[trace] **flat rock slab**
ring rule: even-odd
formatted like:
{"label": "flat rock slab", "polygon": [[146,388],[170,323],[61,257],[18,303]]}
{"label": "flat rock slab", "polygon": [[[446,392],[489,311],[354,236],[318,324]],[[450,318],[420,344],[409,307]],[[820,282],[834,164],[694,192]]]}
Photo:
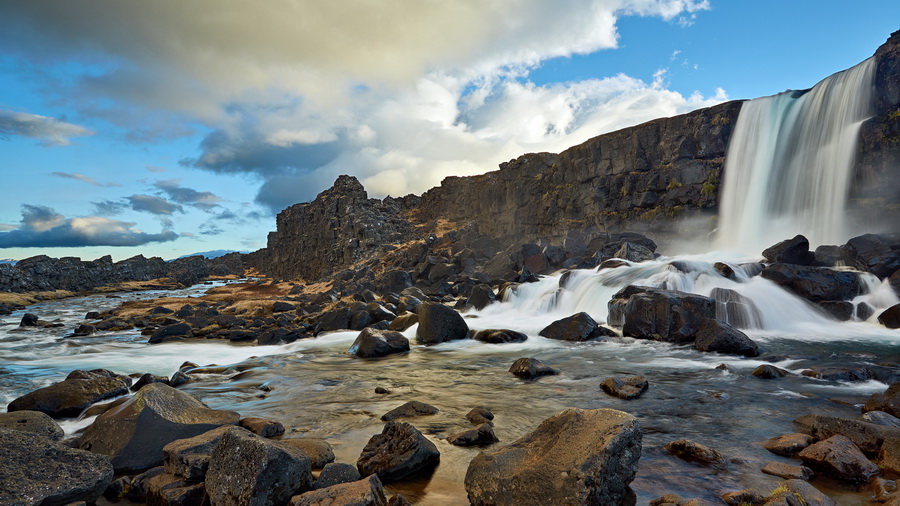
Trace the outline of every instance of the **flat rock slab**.
{"label": "flat rock slab", "polygon": [[235,425],[240,419],[236,412],[210,409],[193,396],[161,383],[154,383],[144,387],[130,399],[100,415],[75,442],[78,448],[110,456],[117,473],[141,471],[163,464],[163,447],[172,441],[193,437],[223,425]]}
{"label": "flat rock slab", "polygon": [[531,433],[505,447],[481,453],[471,461],[466,474],[465,483],[469,501],[474,505],[617,504],[621,504],[627,493],[628,485],[634,478],[641,452],[642,435],[635,417],[623,412],[609,409],[580,410],[568,409],[545,420]]}
{"label": "flat rock slab", "polygon": [[0,504],[36,504],[61,505],[81,501],[93,503],[100,497],[113,478],[113,467],[108,457],[70,448],[41,435],[15,430],[0,428]]}
{"label": "flat rock slab", "polygon": [[56,441],[60,440],[64,435],[63,429],[48,415],[42,412],[36,411],[22,410],[9,413],[0,413],[0,428],[27,432],[44,436],[51,440]]}
{"label": "flat rock slab", "polygon": [[440,411],[435,407],[428,404],[417,401],[410,401],[402,405],[389,411],[381,416],[381,421],[390,421],[399,418],[405,418],[414,417],[437,414]]}
{"label": "flat rock slab", "polygon": [[815,442],[815,438],[807,434],[795,433],[792,433],[770,438],[760,443],[762,447],[777,455],[788,457],[794,457],[798,453]]}
{"label": "flat rock slab", "polygon": [[847,437],[840,435],[835,435],[823,441],[809,446],[798,454],[805,464],[812,468],[839,479],[856,482],[865,482],[874,476],[878,474],[879,470],[877,466],[866,458],[857,446]]}
{"label": "flat rock slab", "polygon": [[324,488],[307,492],[301,495],[292,497],[289,504],[295,506],[387,506],[388,502],[385,496],[382,484],[377,475],[374,474],[364,479],[347,483],[338,484]]}
{"label": "flat rock slab", "polygon": [[647,391],[649,384],[647,380],[642,376],[619,376],[606,378],[600,385],[601,390],[612,396],[625,400],[631,400],[639,398]]}
{"label": "flat rock slab", "polygon": [[806,481],[810,480],[814,476],[814,472],[809,468],[805,466],[798,466],[782,463],[784,462],[768,462],[761,470],[761,472],[767,474],[779,477],[783,479],[798,479]]}
{"label": "flat rock slab", "polygon": [[386,423],[382,433],[372,436],[364,448],[357,462],[357,467],[361,475],[366,476],[373,474],[377,474],[383,482],[397,481],[414,475],[431,473],[440,461],[440,454],[435,445],[410,424],[403,422],[391,422]]}
{"label": "flat rock slab", "polygon": [[206,477],[206,488],[212,505],[242,505],[259,506],[286,503],[292,496],[311,490],[312,482],[310,459],[300,450],[256,435],[240,429],[235,429],[226,432],[212,454]]}

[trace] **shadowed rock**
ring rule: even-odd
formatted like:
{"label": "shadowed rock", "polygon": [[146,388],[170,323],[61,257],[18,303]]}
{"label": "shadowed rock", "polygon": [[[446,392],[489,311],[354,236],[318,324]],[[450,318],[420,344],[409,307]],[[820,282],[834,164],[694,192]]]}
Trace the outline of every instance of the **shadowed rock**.
{"label": "shadowed rock", "polygon": [[226,432],[233,430],[244,430],[231,425],[225,425],[193,437],[173,441],[163,446],[164,464],[165,472],[171,475],[182,477],[189,480],[204,480],[212,452]]}
{"label": "shadowed rock", "polygon": [[495,434],[491,423],[483,423],[475,427],[452,435],[448,437],[448,442],[456,446],[482,446],[492,444],[499,441]]}
{"label": "shadowed rock", "polygon": [[608,394],[624,400],[632,400],[640,397],[647,391],[649,384],[647,380],[641,376],[619,376],[606,378],[600,385],[601,389]]}
{"label": "shadowed rock", "polygon": [[442,304],[427,302],[421,304],[417,310],[419,324],[416,335],[421,344],[439,344],[446,341],[464,339],[467,335],[469,329],[461,315],[455,310]]}
{"label": "shadowed rock", "polygon": [[559,373],[554,369],[533,358],[519,358],[510,367],[509,372],[522,379],[530,380],[545,375],[555,375]]}
{"label": "shadowed rock", "polygon": [[389,421],[403,417],[414,417],[435,414],[439,412],[438,408],[418,401],[410,401],[385,413],[381,418],[382,421]]}
{"label": "shadowed rock", "polygon": [[364,479],[352,482],[333,485],[328,487],[310,491],[298,496],[292,497],[289,506],[335,506],[339,505],[354,506],[387,506],[388,503],[384,493],[383,486],[377,475],[372,475]]}
{"label": "shadowed rock", "polygon": [[614,335],[610,330],[599,326],[596,321],[585,312],[581,312],[574,315],[555,321],[540,331],[538,335],[551,339],[571,341],[585,341],[598,338],[605,336]]}
{"label": "shadowed rock", "polygon": [[364,477],[376,473],[383,482],[397,481],[411,476],[431,473],[440,461],[440,454],[435,445],[410,424],[403,422],[388,422],[385,426],[382,433],[372,436],[364,448],[357,462],[357,468]]}
{"label": "shadowed rock", "polygon": [[361,479],[361,475],[355,466],[344,463],[330,463],[325,465],[315,482],[313,486],[314,490],[325,488],[342,483],[347,483],[357,481]]}
{"label": "shadowed rock", "polygon": [[523,333],[506,329],[486,329],[476,332],[473,338],[478,341],[494,344],[513,343],[523,342],[527,340],[527,335]]}
{"label": "shadowed rock", "polygon": [[782,263],[802,265],[809,265],[815,260],[815,254],[809,251],[809,241],[802,235],[798,235],[793,238],[782,241],[764,250],[762,254],[770,263]]}
{"label": "shadowed rock", "polygon": [[697,331],[695,341],[695,348],[700,351],[707,352],[714,352],[739,355],[749,357],[759,356],[759,347],[747,335],[724,322],[713,319],[707,319],[702,323]]}

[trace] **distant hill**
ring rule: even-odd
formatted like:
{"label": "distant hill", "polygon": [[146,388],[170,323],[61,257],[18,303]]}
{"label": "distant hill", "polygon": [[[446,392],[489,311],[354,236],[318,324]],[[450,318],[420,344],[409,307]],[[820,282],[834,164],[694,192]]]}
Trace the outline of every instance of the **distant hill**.
{"label": "distant hill", "polygon": [[214,250],[202,252],[193,253],[180,256],[175,259],[185,258],[193,256],[202,256],[208,259],[218,258],[227,254],[234,253],[248,253],[248,251],[221,250]]}

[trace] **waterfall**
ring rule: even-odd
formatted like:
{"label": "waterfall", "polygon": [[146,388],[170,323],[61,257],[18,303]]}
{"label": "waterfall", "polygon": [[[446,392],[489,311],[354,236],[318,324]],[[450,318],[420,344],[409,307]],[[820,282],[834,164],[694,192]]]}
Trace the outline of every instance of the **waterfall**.
{"label": "waterfall", "polygon": [[844,215],[860,125],[872,114],[875,61],[871,58],[854,67],[826,78],[810,90],[792,91],[752,100],[743,105],[727,150],[717,240],[721,248],[756,254],[774,243],[797,234],[804,234],[812,244],[839,244],[849,237],[844,224]]}

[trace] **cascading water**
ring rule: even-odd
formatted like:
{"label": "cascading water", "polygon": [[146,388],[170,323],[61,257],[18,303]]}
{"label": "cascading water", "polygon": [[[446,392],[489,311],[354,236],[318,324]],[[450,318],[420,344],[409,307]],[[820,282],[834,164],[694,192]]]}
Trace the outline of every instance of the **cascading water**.
{"label": "cascading water", "polygon": [[777,95],[750,100],[743,105],[728,147],[724,171],[724,186],[721,198],[717,241],[721,248],[755,254],[774,243],[800,233],[809,238],[811,244],[839,244],[848,238],[845,228],[844,215],[859,129],[863,121],[872,115],[875,61],[871,58],[850,69],[830,76],[808,91],[788,91]]}

